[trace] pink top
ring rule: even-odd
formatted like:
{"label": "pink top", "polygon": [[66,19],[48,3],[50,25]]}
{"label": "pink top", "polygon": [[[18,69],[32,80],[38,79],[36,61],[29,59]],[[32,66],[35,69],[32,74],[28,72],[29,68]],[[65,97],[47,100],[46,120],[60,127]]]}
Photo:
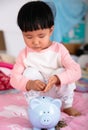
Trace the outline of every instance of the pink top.
{"label": "pink top", "polygon": [[10,82],[13,87],[20,90],[25,91],[26,91],[26,83],[27,83],[29,79],[28,78],[23,76],[23,73],[26,67],[32,67],[37,68],[40,72],[45,73],[48,75],[50,75],[56,70],[62,67],[66,70],[56,75],[59,77],[61,84],[61,86],[64,85],[75,82],[76,81],[81,77],[81,70],[79,64],[74,61],[70,55],[67,49],[65,48],[63,44],[58,44],[60,43],[53,42],[51,46],[50,47],[39,52],[37,52],[33,50],[30,48],[26,47],[22,50],[17,58],[16,63],[14,66],[14,67],[11,74],[11,78]]}

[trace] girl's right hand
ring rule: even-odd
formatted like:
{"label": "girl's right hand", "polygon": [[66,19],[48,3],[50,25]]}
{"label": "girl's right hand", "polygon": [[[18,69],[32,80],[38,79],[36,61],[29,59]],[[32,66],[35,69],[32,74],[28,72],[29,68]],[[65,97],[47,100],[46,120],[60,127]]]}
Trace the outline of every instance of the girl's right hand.
{"label": "girl's right hand", "polygon": [[39,91],[43,91],[45,89],[46,85],[45,83],[39,80],[30,80],[27,82],[26,89],[28,91],[32,90]]}

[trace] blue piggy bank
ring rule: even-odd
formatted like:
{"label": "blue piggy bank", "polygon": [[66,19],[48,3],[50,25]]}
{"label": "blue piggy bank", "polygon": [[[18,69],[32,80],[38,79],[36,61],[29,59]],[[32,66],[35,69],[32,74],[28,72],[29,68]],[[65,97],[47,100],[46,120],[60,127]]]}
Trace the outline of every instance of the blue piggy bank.
{"label": "blue piggy bank", "polygon": [[29,119],[33,127],[33,130],[39,130],[44,129],[51,130],[55,130],[55,126],[56,126],[60,119],[61,110],[60,112],[61,104],[62,104],[60,100],[58,99],[54,99],[50,97],[44,96],[41,96],[31,99],[29,109],[28,107],[28,111]]}

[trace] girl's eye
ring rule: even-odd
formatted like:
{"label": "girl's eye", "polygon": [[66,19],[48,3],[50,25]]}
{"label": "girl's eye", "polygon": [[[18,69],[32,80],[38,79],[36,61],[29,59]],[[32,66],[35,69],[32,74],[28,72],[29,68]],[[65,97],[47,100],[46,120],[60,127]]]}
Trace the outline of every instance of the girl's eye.
{"label": "girl's eye", "polygon": [[27,37],[27,39],[32,39],[32,37]]}
{"label": "girl's eye", "polygon": [[39,38],[44,38],[46,36],[44,35],[39,35]]}

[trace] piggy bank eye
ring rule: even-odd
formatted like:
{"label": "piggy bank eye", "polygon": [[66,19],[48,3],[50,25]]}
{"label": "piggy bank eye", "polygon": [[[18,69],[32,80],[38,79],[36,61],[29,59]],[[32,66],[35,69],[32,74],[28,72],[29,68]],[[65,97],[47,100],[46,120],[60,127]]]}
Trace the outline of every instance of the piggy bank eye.
{"label": "piggy bank eye", "polygon": [[[43,111],[44,114],[47,112]],[[47,113],[50,113],[48,110]]]}

